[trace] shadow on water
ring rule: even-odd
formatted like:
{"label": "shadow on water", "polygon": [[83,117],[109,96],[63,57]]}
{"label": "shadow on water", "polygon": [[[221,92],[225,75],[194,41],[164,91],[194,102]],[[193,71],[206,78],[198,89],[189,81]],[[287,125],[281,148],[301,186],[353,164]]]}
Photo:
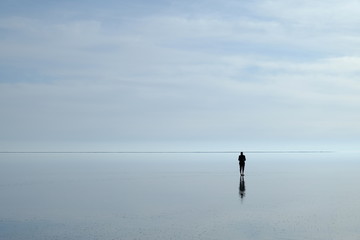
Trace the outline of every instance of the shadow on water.
{"label": "shadow on water", "polygon": [[242,201],[245,196],[245,192],[246,190],[245,185],[245,181],[244,176],[240,176],[239,191],[239,195]]}

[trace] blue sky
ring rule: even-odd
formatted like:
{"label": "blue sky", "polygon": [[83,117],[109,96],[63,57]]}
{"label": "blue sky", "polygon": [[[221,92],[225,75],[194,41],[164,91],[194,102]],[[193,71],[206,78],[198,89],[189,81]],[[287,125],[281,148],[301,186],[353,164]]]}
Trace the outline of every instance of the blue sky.
{"label": "blue sky", "polygon": [[283,0],[235,1],[74,1],[15,1],[0,2],[0,101],[1,115],[0,138],[3,150],[41,150],[45,145],[65,149],[80,143],[83,148],[120,150],[154,148],[158,149],[197,148],[259,149],[266,148],[351,148],[357,145],[360,134],[360,84],[359,80],[360,58],[360,3],[356,1],[287,1]]}

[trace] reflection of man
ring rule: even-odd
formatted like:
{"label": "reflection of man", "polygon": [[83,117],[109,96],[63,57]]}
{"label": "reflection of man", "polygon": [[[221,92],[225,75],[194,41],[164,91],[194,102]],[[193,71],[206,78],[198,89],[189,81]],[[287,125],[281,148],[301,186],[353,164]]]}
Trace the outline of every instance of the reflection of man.
{"label": "reflection of man", "polygon": [[244,198],[245,194],[245,183],[244,176],[241,176],[240,179],[239,190],[239,194],[242,200]]}
{"label": "reflection of man", "polygon": [[240,170],[240,174],[243,176],[244,175],[244,171],[246,158],[244,154],[242,153],[244,152],[241,152],[238,158]]}

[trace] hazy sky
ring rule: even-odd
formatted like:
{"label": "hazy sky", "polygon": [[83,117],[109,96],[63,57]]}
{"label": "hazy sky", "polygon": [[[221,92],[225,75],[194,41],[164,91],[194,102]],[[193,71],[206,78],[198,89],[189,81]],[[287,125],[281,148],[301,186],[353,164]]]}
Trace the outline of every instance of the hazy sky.
{"label": "hazy sky", "polygon": [[360,141],[360,2],[356,0],[310,0],[257,0],[253,1],[227,0],[153,0],[101,1],[1,0],[0,5],[0,99],[1,119],[0,132],[1,150],[34,146],[39,150],[44,143],[64,146],[74,143],[80,143],[100,149],[112,143],[119,151],[157,144],[157,150],[167,146],[183,144],[203,149],[207,146],[222,148],[226,146],[256,149],[276,143],[279,149],[284,144],[301,145],[305,148],[319,146],[326,148],[330,143],[349,146]]}

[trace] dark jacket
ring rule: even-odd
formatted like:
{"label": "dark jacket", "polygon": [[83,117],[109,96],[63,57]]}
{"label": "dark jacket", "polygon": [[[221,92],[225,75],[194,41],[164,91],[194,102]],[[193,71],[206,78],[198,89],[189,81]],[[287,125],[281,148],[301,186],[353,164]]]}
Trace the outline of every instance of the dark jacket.
{"label": "dark jacket", "polygon": [[245,155],[239,155],[239,156],[238,160],[240,165],[244,165],[246,160],[246,159]]}

